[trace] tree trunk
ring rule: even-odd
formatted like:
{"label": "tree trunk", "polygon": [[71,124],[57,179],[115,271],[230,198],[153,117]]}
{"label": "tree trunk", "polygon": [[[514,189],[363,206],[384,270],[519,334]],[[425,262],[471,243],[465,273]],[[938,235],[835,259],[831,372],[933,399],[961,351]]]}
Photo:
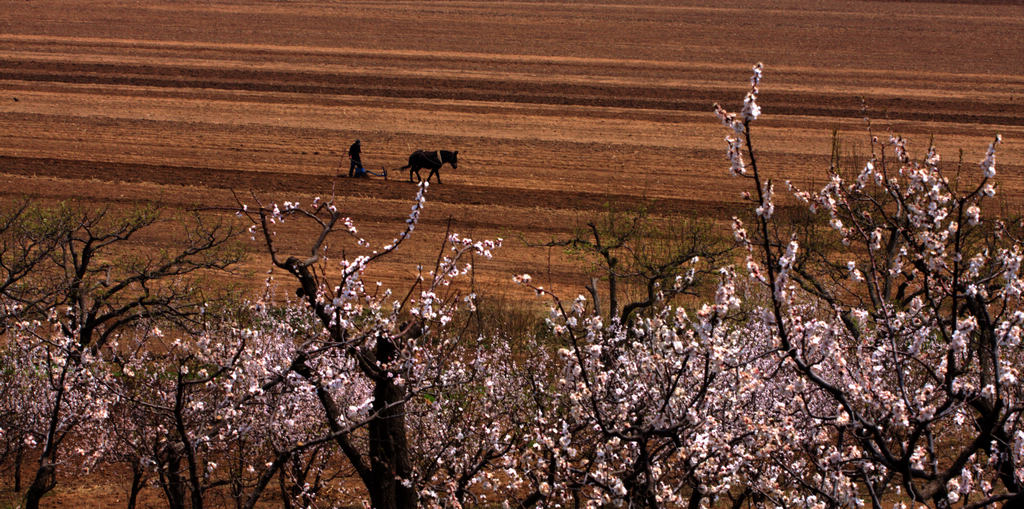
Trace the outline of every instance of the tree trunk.
{"label": "tree trunk", "polygon": [[[293,499],[298,500],[301,498],[302,507],[314,507],[314,499],[320,488],[320,484],[319,473],[311,484],[308,480],[309,471],[312,467],[312,463],[316,461],[319,453],[319,449],[313,449],[309,454],[309,459],[304,464],[301,454],[292,455],[292,460],[290,465],[292,484],[291,490]],[[309,489],[304,488],[309,484]]]}
{"label": "tree trunk", "polygon": [[244,504],[241,503],[243,485],[239,476],[239,480],[237,492],[237,497],[239,509],[250,509],[254,508],[268,485],[276,474],[279,474],[282,498],[287,508],[289,503],[289,498],[284,489],[283,470],[284,464],[291,455],[288,451],[283,453],[279,453],[275,459],[268,468],[264,471],[256,482]]}
{"label": "tree trunk", "polygon": [[57,482],[56,473],[56,467],[57,447],[60,441],[57,437],[59,428],[61,408],[65,391],[65,380],[67,380],[68,371],[73,367],[73,357],[66,361],[61,369],[56,392],[54,396],[54,401],[49,414],[49,423],[46,437],[39,461],[39,467],[33,480],[26,493],[25,504],[26,509],[38,509],[41,498],[54,488]]}
{"label": "tree trunk", "polygon": [[[659,505],[655,496],[654,478],[651,472],[651,461],[647,447],[646,435],[643,439],[637,441],[639,455],[635,461],[632,475],[628,478],[623,480],[628,492],[629,507],[645,507],[649,509],[657,509]],[[694,494],[700,495],[696,489]],[[693,502],[691,494],[691,507]]]}
{"label": "tree trunk", "polygon": [[283,509],[292,509],[291,501],[293,497],[286,485],[284,474],[284,469],[280,469],[278,473],[279,484],[282,501]]}
{"label": "tree trunk", "polygon": [[[1014,467],[1012,446],[1013,441],[1007,433],[1001,427],[997,427],[993,434],[995,439],[992,443],[996,444],[995,451],[988,451],[990,456],[999,458],[996,465],[998,476],[1004,486],[1008,492],[1021,494],[1024,489],[1024,485],[1018,481]],[[1003,507],[1012,507],[1009,503]]]}
{"label": "tree trunk", "polygon": [[[417,505],[417,497],[412,482],[412,470],[405,424],[405,388],[395,385],[390,377],[383,377],[375,382],[373,408],[375,417],[368,424],[370,468],[375,481],[370,491],[372,506],[376,509],[414,509]],[[378,340],[376,356],[381,365],[386,365],[394,359],[396,352],[394,344],[390,338],[382,338]]]}
{"label": "tree trunk", "polygon": [[599,298],[598,287],[598,283],[599,279],[596,277],[592,277],[590,285],[585,287],[591,295],[593,304],[594,314],[600,316],[602,316],[601,304]]}
{"label": "tree trunk", "polygon": [[141,490],[144,472],[144,470],[138,458],[135,458],[131,463],[132,477],[128,502],[127,509],[135,509],[138,495]]}
{"label": "tree trunk", "polygon": [[56,486],[56,473],[54,463],[48,454],[41,458],[39,467],[33,480],[26,493],[25,504],[25,509],[38,509],[41,498]]}
{"label": "tree trunk", "polygon": [[168,502],[170,509],[184,509],[185,505],[185,486],[180,474],[181,459],[179,454],[174,449],[174,445],[168,443],[163,446],[163,449],[158,456],[160,463],[158,466],[159,470],[159,480]]}
{"label": "tree trunk", "polygon": [[611,320],[618,316],[617,278],[615,272],[618,259],[612,257],[608,259],[608,280],[609,320]]}
{"label": "tree trunk", "polygon": [[13,478],[14,476],[14,490],[16,493],[21,491],[22,487],[22,467],[24,456],[24,445],[19,445],[15,452]]}
{"label": "tree trunk", "polygon": [[703,500],[704,496],[699,490],[695,488],[691,494],[689,500],[688,505],[688,509],[699,509]]}

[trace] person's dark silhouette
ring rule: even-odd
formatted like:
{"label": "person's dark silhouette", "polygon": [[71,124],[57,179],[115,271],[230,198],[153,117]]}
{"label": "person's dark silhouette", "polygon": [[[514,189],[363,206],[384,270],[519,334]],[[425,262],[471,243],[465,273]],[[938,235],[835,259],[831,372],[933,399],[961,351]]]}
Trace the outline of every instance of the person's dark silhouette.
{"label": "person's dark silhouette", "polygon": [[361,149],[360,140],[357,139],[350,147],[348,152],[350,159],[349,177],[353,177],[356,168],[362,168],[361,155],[360,157]]}

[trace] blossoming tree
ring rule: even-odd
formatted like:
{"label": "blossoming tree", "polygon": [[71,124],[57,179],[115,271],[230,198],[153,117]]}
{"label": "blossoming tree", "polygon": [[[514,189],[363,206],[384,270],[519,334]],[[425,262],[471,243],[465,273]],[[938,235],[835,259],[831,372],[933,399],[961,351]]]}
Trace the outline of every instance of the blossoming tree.
{"label": "blossoming tree", "polygon": [[[156,208],[143,206],[121,216],[109,209],[87,210],[63,203],[55,207],[20,207],[4,221],[0,295],[11,357],[16,385],[10,389],[31,396],[32,405],[6,408],[21,421],[38,425],[19,430],[25,441],[38,450],[38,467],[25,495],[26,508],[36,508],[44,495],[56,486],[60,451],[70,435],[98,425],[106,418],[109,402],[100,397],[96,386],[105,376],[104,364],[114,355],[109,344],[142,320],[162,320],[186,329],[195,323],[209,297],[196,280],[205,271],[226,269],[241,255],[229,245],[235,230],[195,215],[178,252],[142,253],[125,245],[152,230],[169,224]],[[104,444],[81,450],[81,456],[98,457]],[[0,404],[15,404],[17,397]]]}
{"label": "blossoming tree", "polygon": [[997,134],[974,173],[960,172],[958,165],[945,165],[933,146],[918,160],[911,157],[906,139],[892,134],[883,141],[871,134],[871,154],[860,171],[849,175],[830,169],[828,184],[812,193],[787,184],[796,199],[819,217],[838,242],[832,247],[800,237],[777,218],[773,181],[759,165],[751,126],[761,111],[756,101],[762,73],[758,64],[740,115],[730,114],[716,104],[715,113],[732,132],[727,141],[732,173],[749,181],[754,212],[749,230],[739,218],[733,220],[735,237],[747,250],[746,272],[764,291],[766,301],[753,316],[768,330],[780,365],[776,375],[790,380],[786,408],[802,423],[797,444],[806,452],[787,465],[794,501],[811,506],[856,506],[866,498],[876,508],[893,499],[945,507],[958,502],[973,507],[1023,500],[1020,364],[1021,360],[1022,290],[1020,225],[981,211],[995,194],[995,151],[1002,139]]}
{"label": "blossoming tree", "polygon": [[[500,241],[474,241],[449,232],[432,270],[422,271],[406,295],[398,296],[375,285],[364,285],[363,274],[376,261],[394,252],[413,232],[425,202],[426,182],[420,187],[405,227],[392,241],[374,250],[332,200],[316,200],[306,208],[295,202],[240,208],[239,213],[251,220],[253,237],[262,239],[275,267],[287,272],[299,286],[297,293],[307,314],[316,324],[296,332],[286,373],[297,375],[308,392],[316,395],[330,439],[337,445],[365,488],[371,506],[382,508],[414,507],[418,504],[460,504],[478,496],[470,487],[490,485],[492,469],[521,446],[522,435],[517,411],[524,405],[509,374],[514,373],[507,347],[497,338],[464,338],[452,327],[454,314],[460,305],[473,309],[475,294],[463,294],[451,283],[472,270],[469,254],[489,258]],[[287,223],[303,221],[312,224],[316,232],[301,255],[285,256],[275,233]],[[337,247],[329,244],[339,236],[345,236],[368,253],[333,262]]]}

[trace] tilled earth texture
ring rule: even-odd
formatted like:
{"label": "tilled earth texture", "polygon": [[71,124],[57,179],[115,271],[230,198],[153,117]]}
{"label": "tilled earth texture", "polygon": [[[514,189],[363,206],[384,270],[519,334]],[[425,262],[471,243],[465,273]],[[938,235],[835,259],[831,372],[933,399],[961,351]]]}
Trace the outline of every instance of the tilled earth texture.
{"label": "tilled earth texture", "polygon": [[[769,176],[805,185],[822,184],[830,158],[833,130],[838,129],[843,155],[862,158],[870,152],[867,116],[875,136],[907,136],[911,153],[923,155],[932,136],[949,169],[962,158],[964,175],[976,179],[985,149],[997,132],[1005,137],[998,156],[1000,197],[1020,210],[1024,145],[1024,8],[1016,2],[630,1],[589,3],[448,1],[437,2],[0,0],[0,199],[7,203],[24,196],[54,201],[73,197],[99,206],[126,207],[143,200],[163,203],[170,211],[289,201],[333,197],[372,245],[385,245],[400,231],[417,188],[398,170],[413,149],[459,149],[459,168],[441,170],[442,183],[430,185],[423,221],[408,244],[366,276],[400,288],[414,277],[417,263],[432,267],[445,228],[476,238],[504,237],[505,246],[492,261],[478,261],[477,282],[495,294],[528,301],[535,297],[510,283],[514,273],[532,272],[535,281],[572,297],[589,281],[582,266],[559,250],[527,246],[565,237],[610,206],[622,210],[644,205],[664,217],[698,216],[723,221],[743,211],[743,181],[728,177],[723,128],[710,112],[714,101],[738,111],[755,61],[765,63],[761,118],[754,124],[759,163]],[[392,169],[388,179],[347,179],[347,147],[360,138],[367,170]],[[269,266],[268,256],[246,238],[252,254],[238,277],[259,286]],[[282,234],[297,253],[312,229]],[[174,243],[170,233],[151,240],[155,245]]]}

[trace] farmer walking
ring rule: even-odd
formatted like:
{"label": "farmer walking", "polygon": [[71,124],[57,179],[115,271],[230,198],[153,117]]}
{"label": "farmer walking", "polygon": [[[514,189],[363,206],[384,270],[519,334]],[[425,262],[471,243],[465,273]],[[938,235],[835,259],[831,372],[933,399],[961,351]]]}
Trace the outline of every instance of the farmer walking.
{"label": "farmer walking", "polygon": [[353,177],[356,169],[362,169],[362,164],[360,155],[361,149],[360,140],[357,139],[349,148],[348,152],[350,159],[350,164],[349,177]]}

